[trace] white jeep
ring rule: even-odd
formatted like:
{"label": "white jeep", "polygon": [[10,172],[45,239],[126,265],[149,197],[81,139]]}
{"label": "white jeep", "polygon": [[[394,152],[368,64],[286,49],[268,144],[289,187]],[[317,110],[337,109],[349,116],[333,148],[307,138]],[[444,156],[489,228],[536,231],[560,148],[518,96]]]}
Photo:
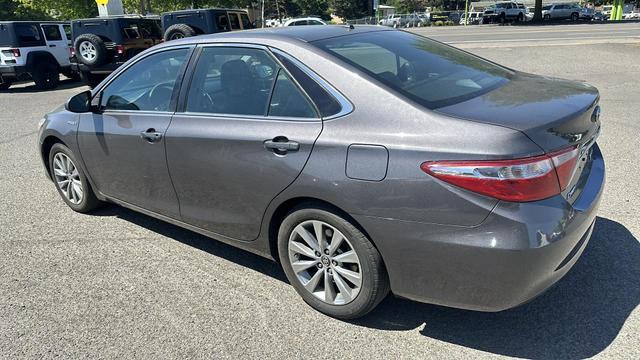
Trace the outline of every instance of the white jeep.
{"label": "white jeep", "polygon": [[15,21],[13,22],[0,22],[0,89],[7,90],[14,82],[32,79],[38,89],[49,89],[57,87],[60,73],[72,78],[76,79],[77,75],[72,71],[70,64],[71,29],[69,23],[59,22],[29,22]]}

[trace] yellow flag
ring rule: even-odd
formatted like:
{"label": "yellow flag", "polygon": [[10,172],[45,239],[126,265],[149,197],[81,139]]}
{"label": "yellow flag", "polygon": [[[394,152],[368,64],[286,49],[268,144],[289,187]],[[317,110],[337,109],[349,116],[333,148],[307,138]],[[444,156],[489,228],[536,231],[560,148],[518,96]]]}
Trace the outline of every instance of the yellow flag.
{"label": "yellow flag", "polygon": [[109,0],[96,0],[96,3],[99,5],[105,6],[107,5]]}

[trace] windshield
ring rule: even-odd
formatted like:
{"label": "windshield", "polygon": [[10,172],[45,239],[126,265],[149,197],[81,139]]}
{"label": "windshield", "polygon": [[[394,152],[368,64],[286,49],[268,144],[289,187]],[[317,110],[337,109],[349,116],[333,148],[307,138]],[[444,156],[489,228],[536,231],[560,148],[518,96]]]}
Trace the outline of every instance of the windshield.
{"label": "windshield", "polygon": [[430,109],[435,109],[467,100],[492,90],[508,82],[513,72],[465,52],[424,37],[401,31],[379,31],[331,38],[313,42],[313,44],[364,72],[383,84]]}

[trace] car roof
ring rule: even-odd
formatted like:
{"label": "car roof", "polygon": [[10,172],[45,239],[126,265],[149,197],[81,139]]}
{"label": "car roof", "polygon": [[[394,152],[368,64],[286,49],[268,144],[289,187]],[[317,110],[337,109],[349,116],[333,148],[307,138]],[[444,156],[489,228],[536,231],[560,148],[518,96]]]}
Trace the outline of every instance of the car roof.
{"label": "car roof", "polygon": [[358,25],[352,26],[346,25],[334,25],[320,26],[308,25],[306,26],[263,28],[203,35],[195,37],[190,37],[165,43],[168,44],[189,44],[205,42],[208,40],[227,40],[237,42],[253,40],[260,38],[294,42],[298,41],[309,42],[341,36],[371,32],[390,31],[399,31],[391,28],[372,25]]}
{"label": "car roof", "polygon": [[221,11],[242,12],[247,14],[247,10],[238,8],[207,8],[205,9],[192,9],[180,10],[164,12],[163,11],[162,15],[169,14],[186,14],[200,12]]}

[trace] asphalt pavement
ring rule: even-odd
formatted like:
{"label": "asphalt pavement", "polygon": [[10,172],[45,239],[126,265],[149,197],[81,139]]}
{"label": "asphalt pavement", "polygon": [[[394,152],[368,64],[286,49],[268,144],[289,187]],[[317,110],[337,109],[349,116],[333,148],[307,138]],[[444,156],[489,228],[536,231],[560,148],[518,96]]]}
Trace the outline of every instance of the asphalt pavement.
{"label": "asphalt pavement", "polygon": [[639,26],[632,24],[628,28],[617,25],[581,25],[542,27],[496,27],[419,29],[444,41],[496,40],[513,35],[517,38],[498,47],[473,46],[470,51],[516,69],[546,75],[588,81],[601,91],[603,134],[599,141],[607,163],[607,183],[593,237],[577,265],[555,287],[526,305],[499,313],[477,313],[387,297],[380,307],[362,320],[347,322],[331,319],[312,310],[300,299],[275,263],[140,214],[113,205],[90,215],[80,215],[66,207],[45,175],[36,151],[36,125],[41,116],[85,88],[67,81],[56,91],[38,92],[28,83],[0,93],[0,358],[257,358],[463,358],[512,357],[542,359],[577,359],[589,357],[640,359],[640,219],[637,208],[640,197],[640,124],[640,43],[610,41],[564,45],[555,40],[530,42],[531,35],[564,38],[585,26],[612,39],[622,31],[638,34]]}

